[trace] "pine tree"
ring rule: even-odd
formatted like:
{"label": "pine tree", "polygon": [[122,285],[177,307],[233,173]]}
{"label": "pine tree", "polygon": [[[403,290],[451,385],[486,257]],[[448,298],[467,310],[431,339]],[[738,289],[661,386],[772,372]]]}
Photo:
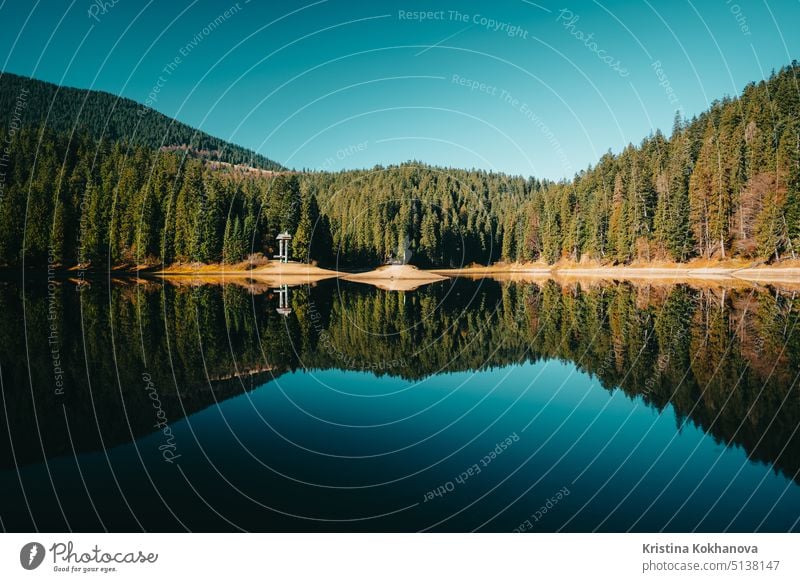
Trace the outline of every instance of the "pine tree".
{"label": "pine tree", "polygon": [[[81,216],[80,263],[91,263],[95,266],[102,260],[103,256],[102,241],[103,243],[101,205],[100,199],[102,195],[98,186],[93,182],[87,185],[84,201],[87,211]],[[141,244],[147,245],[152,232],[152,222],[150,213],[143,213],[139,238]]]}
{"label": "pine tree", "polygon": [[654,226],[656,243],[664,250],[670,259],[681,262],[686,260],[691,252],[692,246],[689,212],[689,177],[692,171],[691,148],[688,134],[684,127],[679,113],[676,114],[669,146],[669,159],[665,168],[658,177],[657,183],[658,199]]}
{"label": "pine tree", "polygon": [[767,195],[763,209],[758,217],[756,225],[756,241],[759,255],[767,258],[771,257],[778,261],[784,249],[787,239],[784,217],[784,197],[773,190]]}
{"label": "pine tree", "polygon": [[65,206],[60,197],[56,197],[56,201],[54,205],[54,210],[50,240],[50,255],[49,260],[56,264],[64,264],[65,234]]}
{"label": "pine tree", "polygon": [[185,168],[185,177],[176,197],[174,211],[174,247],[175,259],[182,262],[190,261],[199,254],[199,241],[197,235],[198,228],[197,224],[200,204],[205,197],[202,166],[199,162],[189,161]]}
{"label": "pine tree", "polygon": [[627,262],[632,257],[632,231],[629,206],[626,194],[626,187],[623,170],[621,168],[615,176],[612,202],[613,208],[609,223],[609,247],[614,258],[621,262]]}
{"label": "pine tree", "polygon": [[[55,197],[54,189],[56,177],[54,144],[51,142],[41,149],[35,168],[35,175],[30,184],[26,208],[24,250],[27,260],[34,264],[42,264],[47,255],[52,226],[52,210]],[[42,138],[46,140],[54,140],[51,132],[45,132]]]}
{"label": "pine tree", "polygon": [[248,248],[246,234],[241,220],[237,214],[226,221],[224,232],[222,252],[222,258],[223,262],[231,264],[241,262],[246,258]]}
{"label": "pine tree", "polygon": [[515,231],[516,223],[514,217],[510,216],[507,220],[504,226],[502,237],[502,246],[501,255],[503,259],[509,262],[513,262],[515,260],[516,250],[516,245],[515,247],[516,239]]}
{"label": "pine tree", "polygon": [[295,259],[302,262],[310,262],[312,258],[311,255],[311,243],[315,220],[311,215],[311,199],[313,195],[304,197],[298,224],[291,242],[292,246],[292,254]]}
{"label": "pine tree", "polygon": [[224,217],[222,208],[224,200],[224,187],[218,178],[212,176],[205,186],[205,197],[200,202],[196,229],[193,246],[196,252],[194,259],[201,262],[212,263],[221,261],[224,229]]}
{"label": "pine tree", "polygon": [[19,186],[15,183],[10,183],[5,189],[4,195],[0,202],[0,261],[7,265],[16,265],[20,261],[22,237],[22,222],[20,218],[24,213],[24,204]]}
{"label": "pine tree", "polygon": [[693,226],[694,238],[697,242],[699,254],[710,258],[718,233],[718,213],[714,212],[715,202],[720,196],[720,175],[717,163],[718,153],[714,127],[709,122],[699,156],[690,179],[689,195],[690,203],[690,218]]}

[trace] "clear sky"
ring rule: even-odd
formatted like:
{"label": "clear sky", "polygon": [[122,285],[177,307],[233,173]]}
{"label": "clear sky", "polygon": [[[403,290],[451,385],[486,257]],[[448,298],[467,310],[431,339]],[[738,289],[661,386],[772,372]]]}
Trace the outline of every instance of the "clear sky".
{"label": "clear sky", "polygon": [[289,167],[339,170],[416,160],[446,166],[487,169],[559,180],[593,163],[608,149],[616,152],[659,127],[669,133],[676,108],[691,118],[720,96],[737,94],[748,82],[761,79],[800,55],[800,0],[700,0],[580,1],[576,0],[401,1],[314,0],[310,1],[208,0],[185,1],[77,0],[72,2],[0,0],[0,62],[2,70],[76,87],[106,90],[144,103],[155,87],[153,107],[207,132],[251,148]]}

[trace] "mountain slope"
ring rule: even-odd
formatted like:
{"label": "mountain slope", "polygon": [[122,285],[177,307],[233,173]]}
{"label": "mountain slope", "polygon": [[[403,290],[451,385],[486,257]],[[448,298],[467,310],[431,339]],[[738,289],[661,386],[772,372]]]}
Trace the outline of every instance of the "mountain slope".
{"label": "mountain slope", "polygon": [[150,148],[183,149],[187,145],[191,156],[234,164],[242,164],[262,169],[279,171],[284,169],[280,164],[241,146],[230,143],[193,128],[134,101],[104,92],[63,87],[47,82],[4,72],[0,76],[0,126],[6,127],[10,125],[18,101],[24,102],[20,117],[23,126],[41,126],[47,118],[47,127],[59,133],[70,133],[77,124],[77,130],[87,132],[92,138],[128,142]]}
{"label": "mountain slope", "polygon": [[[0,143],[6,144],[0,157],[0,265],[88,264],[99,265],[239,262],[252,254],[274,255],[276,234],[292,233],[292,255],[298,259],[358,266],[373,265],[409,252],[416,266],[455,266],[496,261],[601,264],[652,264],[726,260],[773,262],[800,259],[800,66],[793,62],[764,80],[748,84],[739,96],[714,101],[708,110],[690,120],[677,117],[670,137],[659,130],[617,154],[609,153],[570,180],[556,183],[486,171],[439,168],[417,163],[338,172],[253,172],[138,145],[132,148],[112,139],[97,140],[84,132],[77,140],[66,131],[0,124]],[[5,118],[27,115],[6,93]],[[28,106],[34,113],[42,108],[32,92]]]}

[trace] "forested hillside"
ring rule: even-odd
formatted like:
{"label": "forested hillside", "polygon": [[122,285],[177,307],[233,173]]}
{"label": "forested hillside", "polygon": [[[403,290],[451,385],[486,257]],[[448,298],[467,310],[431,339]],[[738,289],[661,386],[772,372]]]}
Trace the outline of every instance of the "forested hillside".
{"label": "forested hillside", "polygon": [[296,179],[282,174],[273,179],[254,179],[250,173],[209,169],[206,162],[177,153],[107,142],[98,143],[85,134],[72,139],[48,129],[25,128],[15,132],[10,143],[5,187],[0,200],[0,262],[10,265],[19,264],[24,256],[26,265],[53,263],[69,265],[90,263],[94,265],[188,261],[217,262],[224,260],[239,261],[252,248],[263,249],[281,229],[295,230],[302,205]]}
{"label": "forested hillside", "polygon": [[665,260],[682,261],[696,257],[781,259],[796,254],[800,240],[800,65],[795,61],[765,82],[748,84],[739,98],[727,98],[714,102],[708,111],[689,122],[676,118],[669,140],[660,131],[642,141],[639,146],[630,145],[619,155],[606,154],[595,167],[579,174],[571,183],[556,185],[531,200],[523,218],[502,225],[521,243],[510,255],[523,259],[541,256],[550,263],[563,256],[576,260],[584,256],[618,262]]}
{"label": "forested hillside", "polygon": [[45,124],[55,132],[68,134],[75,130],[86,133],[96,140],[120,141],[152,148],[186,149],[191,156],[234,164],[243,164],[267,170],[282,170],[280,164],[241,146],[235,145],[179,122],[137,102],[104,92],[63,87],[50,83],[3,72],[0,76],[0,125],[6,129],[10,126],[17,101],[24,103],[19,119],[24,126],[41,126]]}
{"label": "forested hillside", "polygon": [[[124,263],[238,262],[252,253],[273,253],[275,236],[284,229],[292,233],[295,259],[367,266],[410,250],[412,263],[422,266],[453,266],[475,262],[587,260],[615,263],[741,258],[772,261],[795,257],[800,241],[800,66],[795,62],[763,82],[746,86],[741,96],[716,101],[707,112],[691,120],[676,119],[669,139],[659,131],[616,155],[609,153],[570,181],[554,183],[484,171],[437,168],[415,163],[357,171],[265,174],[240,171],[186,156],[186,151],[164,151],[128,140],[101,140],[88,128],[71,139],[63,127],[13,127],[14,102],[4,102],[0,140],[7,145],[0,161],[0,264],[42,264],[49,260],[67,265],[90,262],[95,266]],[[68,124],[75,113],[65,110],[50,116]],[[32,95],[25,107],[36,110]],[[119,127],[120,137],[134,133]]]}

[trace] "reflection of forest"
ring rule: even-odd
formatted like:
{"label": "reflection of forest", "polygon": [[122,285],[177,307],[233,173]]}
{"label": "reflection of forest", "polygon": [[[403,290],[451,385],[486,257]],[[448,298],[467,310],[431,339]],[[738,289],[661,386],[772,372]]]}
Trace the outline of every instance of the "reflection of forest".
{"label": "reflection of forest", "polygon": [[[800,401],[795,390],[800,348],[794,326],[799,305],[793,294],[769,289],[694,289],[686,286],[609,284],[504,283],[458,280],[425,287],[414,293],[394,293],[337,281],[290,290],[291,315],[276,314],[277,298],[272,292],[254,293],[242,286],[176,286],[153,283],[76,288],[70,284],[59,285],[51,299],[45,282],[28,282],[24,301],[25,327],[18,284],[0,285],[0,343],[4,402],[18,464],[72,451],[63,422],[66,416],[76,451],[95,450],[125,442],[154,430],[155,414],[141,375],[149,373],[168,419],[174,421],[214,403],[256,387],[286,371],[304,367],[360,369],[414,379],[445,371],[474,370],[552,358],[571,362],[610,389],[618,388],[660,409],[671,403],[680,419],[689,419],[722,442],[740,444],[754,459],[769,462],[794,479],[800,466],[800,440],[795,433],[800,419]],[[63,371],[63,396],[55,393],[54,352]],[[5,469],[13,465],[13,456],[3,427],[2,454]]]}

